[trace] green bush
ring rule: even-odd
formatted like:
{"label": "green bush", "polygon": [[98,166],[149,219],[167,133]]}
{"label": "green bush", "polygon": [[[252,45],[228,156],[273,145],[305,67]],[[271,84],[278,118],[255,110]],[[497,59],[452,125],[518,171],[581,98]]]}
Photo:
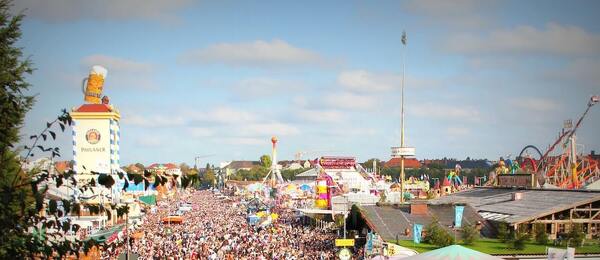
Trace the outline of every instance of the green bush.
{"label": "green bush", "polygon": [[508,242],[510,246],[514,249],[519,250],[523,250],[525,247],[525,243],[531,239],[531,235],[527,227],[522,225],[519,229],[514,232],[511,233],[510,239]]}
{"label": "green bush", "polygon": [[441,227],[437,221],[435,221],[430,224],[425,228],[426,234],[424,240],[424,242],[435,245],[445,247],[443,246],[448,246],[454,244],[454,240],[453,236],[448,233],[445,229]]}
{"label": "green bush", "polygon": [[525,248],[525,244],[529,239],[530,237],[528,233],[516,232],[518,233],[514,234],[512,238],[508,241],[510,245],[513,249],[519,250],[523,250]]}
{"label": "green bush", "polygon": [[499,238],[501,242],[505,243],[511,239],[510,233],[508,229],[508,225],[506,223],[500,222],[502,223],[499,223],[497,231],[498,231],[497,236],[498,240]]}
{"label": "green bush", "polygon": [[467,245],[471,245],[472,244],[479,239],[479,232],[475,226],[469,224],[465,224],[461,229],[461,236],[463,240],[463,243]]}
{"label": "green bush", "polygon": [[571,229],[569,233],[568,234],[568,238],[570,242],[569,245],[572,246],[579,247],[583,245],[583,242],[585,238],[585,233],[583,232],[582,225],[579,223],[575,223],[571,225]]}
{"label": "green bush", "polygon": [[537,223],[536,225],[535,223],[535,241],[539,244],[545,245],[549,243],[548,234],[546,233],[545,224],[541,223]]}

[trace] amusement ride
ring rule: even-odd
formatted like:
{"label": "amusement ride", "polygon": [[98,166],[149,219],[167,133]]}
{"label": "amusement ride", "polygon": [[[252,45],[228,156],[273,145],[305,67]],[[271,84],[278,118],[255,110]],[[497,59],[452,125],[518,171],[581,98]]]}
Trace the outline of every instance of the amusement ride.
{"label": "amusement ride", "polygon": [[[588,113],[593,106],[600,101],[600,96],[592,96],[587,104],[587,107],[574,126],[571,120],[566,121],[558,137],[543,154],[535,145],[528,145],[522,149],[515,163],[522,171],[536,175],[536,178],[540,186],[554,187],[564,189],[578,189],[583,188],[593,182],[600,178],[600,171],[596,160],[577,152],[576,133]],[[512,168],[509,165],[508,169]]]}

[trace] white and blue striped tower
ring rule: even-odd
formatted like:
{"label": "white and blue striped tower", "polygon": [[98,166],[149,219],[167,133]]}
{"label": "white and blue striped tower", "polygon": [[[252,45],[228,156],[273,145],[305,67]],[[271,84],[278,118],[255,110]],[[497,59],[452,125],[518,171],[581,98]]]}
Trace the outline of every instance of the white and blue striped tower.
{"label": "white and blue striped tower", "polygon": [[119,125],[120,117],[119,111],[115,109],[112,105],[104,104],[85,104],[77,108],[72,110],[71,115],[73,119],[72,131],[73,137],[73,150],[74,170],[78,173],[89,173],[94,172],[112,174],[117,174],[120,170],[119,160],[120,160],[119,148],[120,138],[120,129]]}

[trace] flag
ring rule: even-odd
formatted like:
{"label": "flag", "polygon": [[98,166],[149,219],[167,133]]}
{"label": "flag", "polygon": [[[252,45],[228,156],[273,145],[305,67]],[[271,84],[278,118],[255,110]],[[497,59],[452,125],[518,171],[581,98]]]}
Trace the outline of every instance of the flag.
{"label": "flag", "polygon": [[406,33],[407,32],[403,31],[401,40],[402,44],[406,45],[407,41],[407,38]]}
{"label": "flag", "polygon": [[421,235],[423,227],[421,224],[414,224],[413,227],[413,242],[419,244],[421,240]]}
{"label": "flag", "polygon": [[459,228],[459,226],[460,228],[462,223],[462,219],[464,208],[464,206],[455,206],[455,227]]}
{"label": "flag", "polygon": [[366,254],[366,255],[370,255],[373,249],[373,235],[370,231],[367,235],[367,241],[365,246]]}

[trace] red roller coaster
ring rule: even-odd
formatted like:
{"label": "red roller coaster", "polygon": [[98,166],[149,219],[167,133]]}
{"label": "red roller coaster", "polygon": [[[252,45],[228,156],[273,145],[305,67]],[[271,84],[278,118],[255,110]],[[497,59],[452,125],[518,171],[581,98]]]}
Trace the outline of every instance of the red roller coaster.
{"label": "red roller coaster", "polygon": [[[564,127],[556,141],[543,154],[537,147],[530,145],[523,148],[518,158],[521,169],[528,172],[537,174],[539,185],[547,183],[559,188],[570,189],[579,189],[600,178],[600,172],[598,162],[590,157],[577,154],[576,137],[576,131],[579,127],[592,106],[600,101],[600,96],[592,96],[589,101],[585,111],[574,126],[570,121],[566,122]],[[554,153],[557,147],[562,147],[562,152],[558,153]]]}

